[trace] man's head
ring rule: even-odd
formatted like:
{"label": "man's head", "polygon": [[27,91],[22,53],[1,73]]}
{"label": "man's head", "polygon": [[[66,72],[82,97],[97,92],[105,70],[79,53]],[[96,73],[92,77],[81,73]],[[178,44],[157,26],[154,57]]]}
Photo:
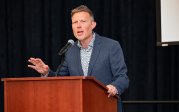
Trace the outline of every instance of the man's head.
{"label": "man's head", "polygon": [[75,37],[82,42],[87,42],[87,43],[91,40],[92,36],[93,29],[95,28],[96,24],[95,20],[94,22],[94,17],[92,12],[88,7],[84,5],[81,5],[77,7],[71,11],[72,26],[73,32]]}
{"label": "man's head", "polygon": [[75,8],[71,11],[71,16],[72,18],[74,14],[80,12],[87,12],[92,18],[94,21],[94,15],[92,11],[86,6],[85,5],[81,5]]}

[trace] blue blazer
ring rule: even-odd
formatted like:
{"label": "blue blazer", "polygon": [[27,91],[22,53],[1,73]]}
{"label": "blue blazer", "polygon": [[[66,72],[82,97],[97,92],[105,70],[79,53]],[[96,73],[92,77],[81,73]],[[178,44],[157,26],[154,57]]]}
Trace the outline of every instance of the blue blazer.
{"label": "blue blazer", "polygon": [[[96,33],[93,49],[91,56],[91,57],[88,70],[88,76],[93,76],[99,81],[105,85],[111,84],[115,86],[120,94],[122,94],[129,84],[129,80],[127,74],[126,76],[127,71],[127,68],[124,59],[123,53],[120,45],[117,41],[104,37],[101,36]],[[80,53],[80,49],[77,45],[77,42],[75,42],[75,44],[69,48],[65,55],[65,60],[58,74],[64,76],[83,76],[83,72],[81,64]]]}

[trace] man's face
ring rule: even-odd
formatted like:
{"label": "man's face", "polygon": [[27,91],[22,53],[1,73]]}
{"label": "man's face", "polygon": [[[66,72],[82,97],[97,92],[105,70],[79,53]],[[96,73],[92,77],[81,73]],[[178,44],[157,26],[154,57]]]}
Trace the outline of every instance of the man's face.
{"label": "man's face", "polygon": [[75,13],[72,17],[72,28],[74,36],[80,41],[90,40],[88,39],[92,38],[92,32],[96,25],[96,23],[89,14],[90,13],[84,12],[77,12],[79,13]]}

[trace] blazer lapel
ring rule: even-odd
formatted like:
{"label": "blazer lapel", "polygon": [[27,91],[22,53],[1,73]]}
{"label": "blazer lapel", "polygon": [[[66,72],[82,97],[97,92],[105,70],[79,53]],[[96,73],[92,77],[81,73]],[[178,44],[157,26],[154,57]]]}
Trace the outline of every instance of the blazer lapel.
{"label": "blazer lapel", "polygon": [[76,44],[76,51],[73,53],[77,53],[73,56],[76,56],[77,70],[78,68],[79,75],[84,75],[82,68],[81,61],[80,50],[78,46]]}
{"label": "blazer lapel", "polygon": [[99,40],[97,33],[96,35],[94,43],[93,50],[92,52],[90,61],[88,71],[88,76],[89,76],[93,75],[91,73],[94,66],[97,58],[98,58],[100,51],[101,46],[100,43],[100,38]]}

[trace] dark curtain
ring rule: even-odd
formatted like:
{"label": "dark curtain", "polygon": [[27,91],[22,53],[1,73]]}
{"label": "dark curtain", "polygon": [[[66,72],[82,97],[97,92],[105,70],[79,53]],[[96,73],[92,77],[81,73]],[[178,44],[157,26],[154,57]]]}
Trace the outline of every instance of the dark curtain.
{"label": "dark curtain", "polygon": [[[152,100],[179,100],[179,57],[179,46],[156,47],[156,29],[155,0],[81,0],[0,0],[0,49],[0,78],[17,77],[39,77],[40,75],[33,70],[27,67],[28,62],[26,61],[31,57],[38,57],[45,61],[44,62],[50,66],[52,70],[56,70],[56,68],[60,62],[60,58],[57,54],[60,49],[65,45],[68,39],[75,39],[72,34],[70,13],[71,9],[81,4],[84,4],[91,8],[94,13],[97,24],[95,31],[100,34],[119,41],[123,49],[127,66],[128,66],[128,75],[130,79],[130,86],[122,96],[123,101],[136,101],[141,100],[145,101]],[[179,107],[178,104],[124,104],[124,108],[126,112],[174,112],[179,111]],[[0,86],[0,111],[3,112],[3,84],[1,81]]]}

